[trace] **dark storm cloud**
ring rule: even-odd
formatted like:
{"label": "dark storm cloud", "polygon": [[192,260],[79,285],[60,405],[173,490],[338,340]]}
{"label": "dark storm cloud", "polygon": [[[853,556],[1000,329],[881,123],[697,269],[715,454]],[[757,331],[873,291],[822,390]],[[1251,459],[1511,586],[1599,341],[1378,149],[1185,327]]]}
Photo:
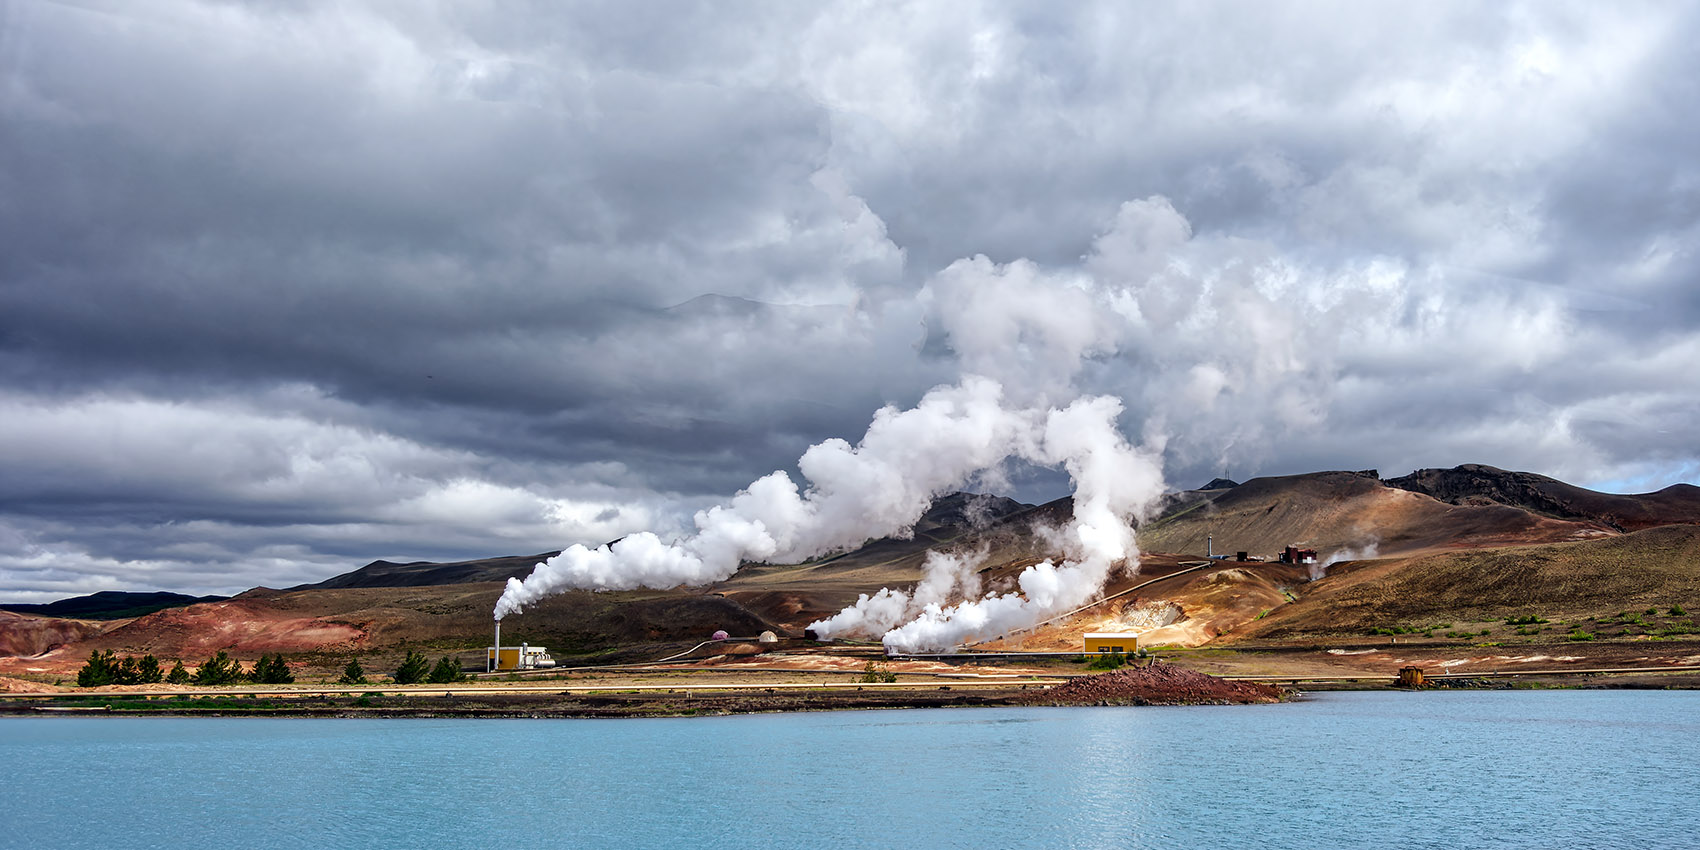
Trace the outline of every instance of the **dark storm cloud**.
{"label": "dark storm cloud", "polygon": [[[856,440],[881,404],[907,405],[968,369],[990,373],[1019,394],[1113,393],[1128,399],[1127,432],[1167,440],[1171,483],[1335,467],[1407,469],[1477,460],[1595,482],[1668,483],[1698,467],[1685,425],[1700,400],[1696,126],[1695,11],[1658,5],[1188,6],[669,4],[83,4],[22,1],[0,9],[0,595],[41,598],[120,586],[206,591],[314,580],[373,558],[439,558],[530,551],[688,525],[690,514],[830,436]],[[1014,469],[1021,496],[1052,497],[1056,477]]]}

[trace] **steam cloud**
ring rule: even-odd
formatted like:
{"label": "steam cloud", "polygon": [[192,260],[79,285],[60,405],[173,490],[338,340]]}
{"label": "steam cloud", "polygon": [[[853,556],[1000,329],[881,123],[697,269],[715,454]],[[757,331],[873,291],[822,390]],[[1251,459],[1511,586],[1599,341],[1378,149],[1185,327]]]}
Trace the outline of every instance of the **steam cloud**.
{"label": "steam cloud", "polygon": [[[1006,406],[999,382],[971,376],[958,385],[935,388],[914,408],[903,412],[890,407],[879,410],[859,446],[835,438],[813,446],[800,458],[799,469],[810,485],[802,491],[783,470],[761,477],[727,503],[695,514],[696,534],[671,544],[646,531],[594,549],[577,544],[537,566],[526,580],[510,579],[494,611],[498,619],[555,592],[570,589],[612,590],[702,584],[729,578],[743,562],[794,562],[859,545],[874,537],[906,534],[935,499],[1013,457],[1067,468],[1079,486],[1105,493],[1076,507],[1075,535],[1081,552],[1121,559],[1132,551],[1132,531],[1124,518],[1162,490],[1156,455],[1135,453],[1123,440],[1115,424],[1121,402],[1104,396],[1079,399],[1062,410]],[[1126,488],[1141,481],[1141,498],[1132,499],[1098,480],[1110,476],[1128,477]],[[880,603],[895,605],[890,593]]]}
{"label": "steam cloud", "polygon": [[[989,637],[1032,625],[1047,615],[1063,612],[1093,599],[1118,565],[1131,572],[1137,569],[1137,551],[1132,520],[1144,518],[1164,490],[1159,454],[1130,447],[1115,426],[1121,402],[1097,396],[1048,413],[1033,461],[1065,466],[1075,486],[1074,516],[1063,536],[1067,559],[1059,564],[1049,559],[1024,570],[1016,581],[1021,593],[991,594],[947,607],[938,600],[920,600],[920,587],[910,604],[920,603],[915,619],[884,634],[882,640],[888,650],[910,652],[947,649],[972,639]],[[835,617],[810,626],[825,637],[837,633],[841,620],[853,621],[856,608],[890,604],[877,595]],[[930,571],[923,587],[942,585]]]}
{"label": "steam cloud", "polygon": [[911,593],[884,587],[874,594],[861,594],[855,603],[834,616],[811,624],[810,628],[823,636],[858,634],[882,636],[928,610],[938,610],[954,596],[971,598],[979,596],[980,584],[975,569],[983,559],[985,552],[962,554],[928,551],[924,566],[924,578]]}
{"label": "steam cloud", "polygon": [[1319,580],[1325,576],[1329,567],[1337,563],[1374,558],[1378,554],[1379,540],[1373,540],[1361,546],[1344,548],[1331,554],[1321,563],[1311,565],[1308,571],[1308,576],[1311,581]]}
{"label": "steam cloud", "polygon": [[[1014,458],[1067,469],[1075,487],[1074,518],[1059,537],[1064,560],[1041,562],[1018,576],[1018,592],[980,594],[967,557],[938,555],[928,561],[925,579],[911,592],[884,588],[812,627],[822,634],[880,634],[890,650],[946,649],[974,638],[1004,634],[1092,600],[1116,568],[1138,569],[1133,522],[1147,515],[1163,492],[1163,452],[1182,459],[1254,457],[1276,429],[1312,429],[1324,419],[1338,371],[1335,353],[1365,335],[1396,352],[1422,341],[1405,320],[1418,306],[1426,324],[1465,322],[1437,329],[1450,339],[1481,339],[1489,349],[1505,338],[1498,324],[1470,325],[1471,316],[1515,305],[1536,329],[1553,326],[1556,308],[1539,299],[1516,303],[1416,275],[1389,260],[1319,274],[1296,264],[1265,243],[1219,236],[1195,239],[1190,223],[1163,197],[1124,203],[1077,268],[1047,269],[1024,259],[1001,265],[981,256],[959,260],[933,276],[919,294],[931,332],[940,334],[969,378],[930,391],[913,410],[881,409],[858,446],[834,438],[811,447],[799,461],[804,489],[782,471],[768,474],[724,504],[695,514],[695,533],[671,544],[646,531],[596,549],[575,545],[540,565],[526,580],[511,579],[494,612],[498,619],[558,590],[668,587],[724,580],[743,562],[794,562],[859,545],[873,537],[907,534],[935,498]],[[1117,427],[1122,398],[1135,399],[1144,417],[1143,448],[1130,446]],[[1087,367],[1111,357],[1136,359],[1147,368],[1111,372]],[[1212,416],[1226,408],[1260,410],[1260,416]],[[1164,437],[1183,409],[1188,427]],[[1220,344],[1220,329],[1231,329],[1236,344]],[[1427,285],[1418,305],[1412,282]]]}

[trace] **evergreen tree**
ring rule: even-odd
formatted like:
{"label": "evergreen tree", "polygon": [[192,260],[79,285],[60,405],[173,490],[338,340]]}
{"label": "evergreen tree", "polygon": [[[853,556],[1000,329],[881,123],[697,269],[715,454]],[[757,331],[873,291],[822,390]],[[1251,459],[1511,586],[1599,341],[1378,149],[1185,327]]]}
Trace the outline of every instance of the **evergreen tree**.
{"label": "evergreen tree", "polygon": [[142,656],[138,667],[139,673],[139,682],[143,684],[155,684],[161,682],[164,677],[157,658],[150,654]]}
{"label": "evergreen tree", "polygon": [[93,687],[102,686],[114,683],[114,669],[116,665],[112,651],[96,651],[91,652],[89,659],[79,671],[77,679],[77,687]]}
{"label": "evergreen tree", "polygon": [[165,677],[165,682],[173,684],[186,684],[190,682],[190,675],[179,659]]}
{"label": "evergreen tree", "polygon": [[200,666],[192,677],[192,682],[197,685],[216,686],[230,684],[239,680],[244,674],[239,661],[229,657],[226,651],[220,650]]}
{"label": "evergreen tree", "polygon": [[395,684],[414,684],[424,681],[430,670],[430,664],[422,653],[410,650],[402,663],[393,676]]}
{"label": "evergreen tree", "polygon": [[291,683],[295,680],[280,652],[273,655],[263,655],[255,665],[250,675],[253,682],[265,684],[284,684]]}
{"label": "evergreen tree", "polygon": [[449,683],[461,681],[464,677],[461,666],[457,661],[449,656],[443,656],[429,674],[427,680],[431,683]]}
{"label": "evergreen tree", "polygon": [[141,676],[138,661],[133,657],[126,657],[119,660],[112,668],[112,683],[119,685],[132,685],[141,683]]}
{"label": "evergreen tree", "polygon": [[337,683],[345,685],[362,685],[367,684],[363,669],[357,659],[351,659]]}

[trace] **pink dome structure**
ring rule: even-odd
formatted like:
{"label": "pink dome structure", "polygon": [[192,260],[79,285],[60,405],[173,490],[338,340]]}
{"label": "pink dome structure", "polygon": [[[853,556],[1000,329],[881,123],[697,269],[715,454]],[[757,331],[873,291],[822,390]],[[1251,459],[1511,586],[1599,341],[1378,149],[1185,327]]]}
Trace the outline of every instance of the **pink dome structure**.
{"label": "pink dome structure", "polygon": [[716,630],[710,638],[715,641],[721,641],[729,639],[729,634],[723,630]]}

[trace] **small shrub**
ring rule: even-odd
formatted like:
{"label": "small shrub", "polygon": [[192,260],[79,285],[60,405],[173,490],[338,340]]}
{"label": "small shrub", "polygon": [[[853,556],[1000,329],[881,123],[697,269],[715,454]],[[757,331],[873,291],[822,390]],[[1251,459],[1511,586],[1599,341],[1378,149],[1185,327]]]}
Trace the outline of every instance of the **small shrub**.
{"label": "small shrub", "polygon": [[347,685],[360,685],[367,684],[363,669],[357,659],[351,659],[338,680],[338,684]]}
{"label": "small shrub", "polygon": [[78,673],[77,680],[77,687],[95,687],[113,684],[116,663],[112,651],[92,651],[88,660]]}
{"label": "small shrub", "polygon": [[286,684],[294,682],[294,678],[280,652],[273,655],[263,655],[250,673],[251,680],[257,683],[268,684]]}
{"label": "small shrub", "polygon": [[1095,670],[1115,670],[1124,666],[1126,662],[1123,654],[1115,652],[1098,653],[1088,665],[1088,669]]}
{"label": "small shrub", "polygon": [[443,656],[427,676],[427,681],[436,684],[457,682],[465,678],[461,665],[455,660],[448,656]]}
{"label": "small shrub", "polygon": [[164,673],[161,669],[157,658],[150,654],[142,656],[138,665],[138,674],[139,682],[143,684],[156,684],[162,682],[164,678]]}
{"label": "small shrub", "polygon": [[863,674],[857,680],[864,683],[893,683],[897,681],[897,676],[884,665],[871,660],[866,663]]}
{"label": "small shrub", "polygon": [[1389,635],[1416,634],[1420,632],[1413,627],[1399,626],[1385,627],[1372,628],[1368,633],[1372,635]]}
{"label": "small shrub", "polygon": [[1679,604],[1677,605],[1672,605],[1668,610],[1668,615],[1674,617],[1681,616],[1685,616],[1688,612]]}
{"label": "small shrub", "polygon": [[410,650],[402,663],[393,675],[393,679],[396,684],[416,684],[425,680],[430,671],[429,663],[423,654],[416,651]]}
{"label": "small shrub", "polygon": [[1582,641],[1592,641],[1596,639],[1596,635],[1592,633],[1583,630],[1578,627],[1567,636],[1567,640],[1579,642]]}
{"label": "small shrub", "polygon": [[226,685],[240,680],[244,674],[239,662],[229,657],[226,651],[220,650],[197,669],[191,680],[195,685],[212,686]]}

